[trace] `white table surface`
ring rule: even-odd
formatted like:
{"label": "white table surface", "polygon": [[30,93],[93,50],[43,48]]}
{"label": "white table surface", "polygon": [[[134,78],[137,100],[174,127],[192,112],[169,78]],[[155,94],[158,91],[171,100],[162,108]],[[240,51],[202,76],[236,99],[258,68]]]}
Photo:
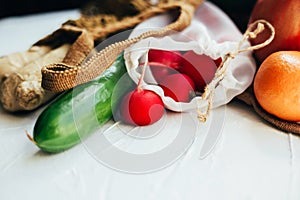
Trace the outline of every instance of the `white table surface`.
{"label": "white table surface", "polygon": [[[0,200],[33,199],[41,199],[48,200],[59,199],[120,200],[155,200],[194,200],[198,199],[213,200],[300,200],[300,138],[291,134],[286,134],[271,127],[263,121],[244,104],[235,101],[228,104],[225,108],[224,124],[221,136],[212,153],[204,159],[199,159],[199,148],[203,141],[202,124],[197,124],[198,129],[194,143],[181,158],[171,165],[155,172],[138,174],[126,173],[115,170],[102,164],[91,155],[84,145],[80,144],[71,149],[61,153],[50,155],[42,152],[28,140],[25,134],[25,129],[31,133],[37,116],[44,108],[39,109],[29,114],[17,115],[6,113],[0,108]],[[34,42],[55,30],[68,19],[76,19],[79,15],[78,10],[57,12],[10,18],[0,19],[0,56],[29,48]],[[218,114],[220,108],[212,112]]]}

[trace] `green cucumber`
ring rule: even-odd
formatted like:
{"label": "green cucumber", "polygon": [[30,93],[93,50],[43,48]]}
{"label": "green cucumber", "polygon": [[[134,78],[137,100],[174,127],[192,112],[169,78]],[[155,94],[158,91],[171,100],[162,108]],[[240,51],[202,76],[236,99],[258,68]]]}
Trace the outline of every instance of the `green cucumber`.
{"label": "green cucumber", "polygon": [[[87,83],[83,84],[65,92],[52,102],[39,116],[35,124],[33,132],[33,139],[36,144],[42,151],[54,153],[60,152],[68,149],[74,146],[94,132],[100,126],[112,118],[112,108],[116,105],[120,99],[134,84],[127,74],[126,83],[122,83],[122,87],[115,87],[119,80],[126,72],[123,55],[122,53],[116,60],[100,77]],[[113,93],[115,96],[112,98]]]}

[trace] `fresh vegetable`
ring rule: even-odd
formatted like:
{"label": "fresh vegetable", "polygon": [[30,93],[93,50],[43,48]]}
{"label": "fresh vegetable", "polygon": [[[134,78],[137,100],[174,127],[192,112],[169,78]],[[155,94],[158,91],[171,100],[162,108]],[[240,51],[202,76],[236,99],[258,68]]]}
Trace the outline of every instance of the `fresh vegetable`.
{"label": "fresh vegetable", "polygon": [[164,91],[164,95],[170,97],[176,101],[179,102],[189,102],[194,96],[195,98],[195,85],[192,79],[188,76],[184,74],[176,73],[178,74],[172,74],[168,76],[160,82],[160,86]]}
{"label": "fresh vegetable", "polygon": [[31,62],[32,62],[49,52],[51,48],[47,46],[33,46],[29,49],[25,51],[13,53],[2,57],[0,57],[0,88],[1,86],[3,81],[12,73],[20,69],[21,69]]}
{"label": "fresh vegetable", "polygon": [[215,60],[213,60],[217,67],[219,67],[222,62],[222,58],[220,57]]}
{"label": "fresh vegetable", "polygon": [[148,63],[148,56],[146,61],[143,65],[142,73],[139,79],[136,89],[128,93],[123,100],[121,104],[121,110],[120,112],[122,121],[128,124],[143,126],[152,124],[156,122],[163,116],[164,110],[164,105],[162,100],[159,95],[152,91],[148,90],[144,90],[142,87],[142,83],[145,75],[146,67]]}
{"label": "fresh vegetable", "polygon": [[157,84],[163,89],[164,95],[173,99],[178,102],[190,102],[192,98],[196,96],[196,88],[199,91],[203,91],[206,84],[212,80],[216,71],[218,65],[222,62],[221,58],[214,60],[208,56],[204,55],[199,55],[191,51],[186,52],[183,56],[177,51],[170,51],[155,49],[150,49],[147,54],[146,62],[141,64],[140,67],[144,67],[138,84],[136,89],[126,95],[121,104],[121,120],[125,123],[142,126],[152,124],[160,119],[164,112],[164,106],[160,97],[155,93],[151,91],[142,89],[141,84],[145,73],[146,65],[150,67],[153,76],[156,80]]}
{"label": "fresh vegetable", "polygon": [[254,92],[258,102],[266,111],[282,119],[292,121],[300,122],[300,84],[299,86],[300,78],[300,51],[279,51],[281,52],[276,52],[267,57],[260,66],[254,80]]}
{"label": "fresh vegetable", "polygon": [[170,67],[176,70],[178,70],[182,64],[182,55],[177,51],[171,51],[156,49],[150,49],[148,53],[148,59],[149,63],[154,62],[162,64]]}
{"label": "fresh vegetable", "polygon": [[[222,63],[222,58],[218,58],[215,60],[206,55],[199,55],[193,51],[183,52],[183,56],[179,51],[171,51],[154,49],[150,49],[148,54],[149,58],[149,65],[152,65],[151,69],[154,77],[158,83],[162,81],[166,76],[171,74],[180,73],[185,74],[191,78],[195,84],[196,90],[202,92],[207,84],[212,81],[218,66]],[[163,68],[163,66],[167,66],[167,68]],[[155,63],[158,63],[156,67]]]}
{"label": "fresh vegetable", "polygon": [[[192,51],[189,51],[183,54],[184,61],[182,66],[179,71],[187,75],[195,82],[196,90],[199,91],[203,91],[205,87],[208,83],[210,83],[214,76],[217,69],[217,66],[214,60],[208,56],[206,55],[199,55]],[[220,62],[221,61],[216,61],[216,62]]]}
{"label": "fresh vegetable", "polygon": [[[96,128],[111,119],[112,115],[112,107],[118,104],[119,99],[126,93],[128,88],[132,87],[133,83],[130,78],[127,78],[127,84],[122,83],[122,88],[116,88],[115,86],[120,78],[126,73],[123,56],[119,56],[110,68],[109,68],[98,78],[87,83],[81,85],[71,90],[67,91],[61,95],[42,112],[35,123],[33,135],[33,140],[40,149],[47,152],[60,152],[70,148],[94,132]],[[112,93],[116,94],[112,100]]]}
{"label": "fresh vegetable", "polygon": [[124,122],[130,124],[134,125],[143,126],[152,124],[156,122],[163,116],[164,110],[164,105],[159,95],[158,95],[152,91],[148,90],[139,89],[135,89],[135,90],[131,92],[126,95],[122,102],[121,111],[122,118]]}
{"label": "fresh vegetable", "polygon": [[158,83],[159,83],[167,77],[168,75],[178,73],[178,71],[177,71],[171,67],[167,65],[162,64],[160,63],[150,62],[148,64],[151,70],[153,76],[157,82]]}
{"label": "fresh vegetable", "polygon": [[[6,77],[1,86],[1,92],[0,99],[4,109],[11,112],[26,110],[32,110],[43,104],[56,96],[58,93],[48,91],[44,90],[41,86],[41,78],[42,80],[41,68],[46,65],[53,63],[62,62],[68,51],[70,47],[70,44],[66,44],[54,49],[35,60],[13,72],[10,73],[8,77]],[[36,54],[31,54],[32,57],[38,56]],[[47,50],[45,47],[41,51],[43,52]]]}
{"label": "fresh vegetable", "polygon": [[[249,20],[249,24],[259,19],[264,19],[270,22],[274,26],[275,30],[275,38],[270,44],[265,47],[255,51],[255,54],[259,61],[263,61],[265,59],[271,54],[278,51],[285,51],[289,50],[300,51],[300,0],[260,0],[256,2],[254,7]],[[270,36],[270,30],[267,29],[262,32],[264,33],[257,35],[259,36],[251,41],[252,45],[260,43]]]}

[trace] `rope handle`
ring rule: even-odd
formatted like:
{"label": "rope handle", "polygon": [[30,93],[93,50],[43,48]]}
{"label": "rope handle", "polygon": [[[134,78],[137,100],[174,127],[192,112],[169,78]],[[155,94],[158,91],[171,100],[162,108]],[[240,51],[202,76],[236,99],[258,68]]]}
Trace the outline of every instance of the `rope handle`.
{"label": "rope handle", "polygon": [[188,4],[184,2],[180,1],[176,1],[176,3],[166,4],[162,7],[161,11],[176,8],[180,9],[180,14],[176,21],[170,24],[162,29],[158,30],[154,30],[143,33],[137,37],[114,43],[108,46],[99,52],[94,55],[86,62],[81,65],[75,66],[64,63],[57,63],[46,66],[42,69],[42,87],[47,90],[58,92],[70,89],[78,85],[89,81],[97,77],[103,73],[115,60],[117,56],[127,48],[132,45],[143,39],[151,37],[161,37],[166,35],[173,31],[180,31],[187,27],[191,22],[195,10],[197,6],[204,2],[204,0],[197,0],[197,4]]}
{"label": "rope handle", "polygon": [[[212,108],[214,91],[217,86],[223,79],[226,73],[226,71],[229,65],[229,61],[235,57],[237,55],[242,52],[250,51],[259,49],[268,45],[272,42],[275,36],[275,30],[274,28],[268,21],[264,20],[257,20],[249,25],[242,38],[237,45],[236,49],[232,52],[230,52],[226,54],[224,59],[218,68],[213,79],[205,88],[204,92],[201,96],[201,100],[207,100],[208,105],[207,106],[206,110],[204,112],[198,107],[197,111],[198,113],[198,118],[201,122],[205,122],[207,119],[209,115]],[[252,39],[257,37],[263,30],[265,30],[266,26],[270,29],[271,33],[268,39],[261,43],[253,46],[245,47],[247,48],[242,48],[242,45],[250,38]]]}

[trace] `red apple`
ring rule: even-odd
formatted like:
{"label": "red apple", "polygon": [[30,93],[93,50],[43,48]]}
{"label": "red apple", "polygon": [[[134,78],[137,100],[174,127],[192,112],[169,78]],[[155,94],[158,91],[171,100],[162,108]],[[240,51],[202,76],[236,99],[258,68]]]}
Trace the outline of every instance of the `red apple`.
{"label": "red apple", "polygon": [[[293,50],[300,51],[300,0],[258,0],[255,5],[253,9],[249,20],[249,24],[259,19],[265,19],[273,25],[275,29],[275,37],[271,44],[254,52],[259,61],[263,61],[269,55],[274,52],[285,50]],[[258,37],[250,42],[254,45],[262,42],[268,38],[270,34],[270,31],[266,30]]]}

